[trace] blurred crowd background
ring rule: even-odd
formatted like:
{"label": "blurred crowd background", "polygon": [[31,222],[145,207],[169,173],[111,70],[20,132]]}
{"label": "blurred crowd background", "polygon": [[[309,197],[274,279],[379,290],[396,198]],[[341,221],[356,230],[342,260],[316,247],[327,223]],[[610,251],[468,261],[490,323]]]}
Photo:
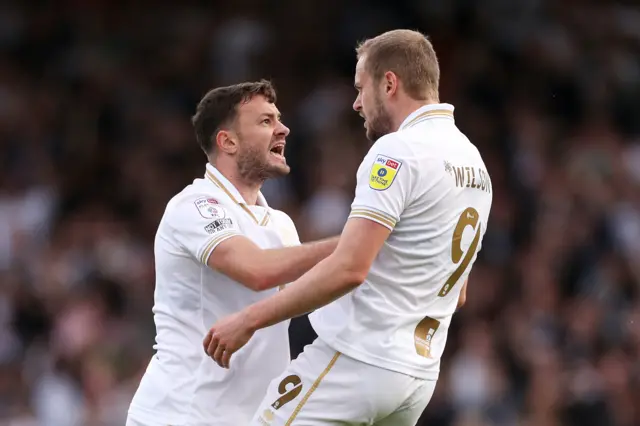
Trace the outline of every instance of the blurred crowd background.
{"label": "blurred crowd background", "polygon": [[[204,172],[205,157],[198,149],[189,120],[201,95],[215,86],[262,78],[274,81],[284,121],[292,130],[287,150],[292,175],[265,185],[264,192],[271,205],[293,216],[303,241],[339,233],[349,212],[357,165],[368,148],[360,118],[350,109],[357,92],[352,88],[356,41],[396,27],[418,29],[431,36],[442,65],[441,100],[455,105],[457,124],[481,150],[494,184],[493,212],[480,256],[471,274],[467,305],[455,316],[437,392],[419,424],[425,426],[640,426],[640,6],[635,2],[559,0],[315,0],[175,2],[126,1],[10,1],[0,4],[0,424],[12,426],[123,426],[129,401],[152,352],[154,333],[151,310],[154,286],[152,240],[167,200]],[[314,337],[304,317],[291,326],[293,356]]]}

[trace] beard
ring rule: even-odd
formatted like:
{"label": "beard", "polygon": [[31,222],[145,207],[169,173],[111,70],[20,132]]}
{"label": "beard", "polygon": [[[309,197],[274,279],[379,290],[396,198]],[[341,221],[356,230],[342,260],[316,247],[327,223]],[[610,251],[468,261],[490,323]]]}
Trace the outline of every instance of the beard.
{"label": "beard", "polygon": [[376,142],[380,138],[393,131],[393,126],[391,116],[386,109],[378,94],[374,98],[375,103],[373,113],[366,119],[367,121],[366,137],[372,142]]}
{"label": "beard", "polygon": [[284,163],[279,163],[275,164],[271,162],[269,157],[271,154],[267,151],[266,155],[262,149],[247,144],[238,152],[237,165],[240,176],[245,182],[252,183],[261,183],[270,178],[275,178],[287,175],[290,171],[290,167]]}

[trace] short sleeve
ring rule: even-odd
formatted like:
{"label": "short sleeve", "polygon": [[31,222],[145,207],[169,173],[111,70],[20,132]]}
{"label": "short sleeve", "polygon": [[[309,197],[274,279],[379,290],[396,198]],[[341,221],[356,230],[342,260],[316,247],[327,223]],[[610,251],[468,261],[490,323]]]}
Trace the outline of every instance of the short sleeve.
{"label": "short sleeve", "polygon": [[242,234],[237,221],[231,209],[221,204],[214,196],[192,196],[183,198],[177,201],[168,217],[169,224],[173,230],[173,234],[178,243],[203,264],[207,264],[209,258],[216,247],[225,240]]}
{"label": "short sleeve", "polygon": [[394,137],[386,136],[376,142],[362,162],[357,173],[357,182],[355,196],[349,217],[357,217],[369,219],[393,230],[406,206],[407,199],[411,189],[411,168],[399,146],[401,142]]}

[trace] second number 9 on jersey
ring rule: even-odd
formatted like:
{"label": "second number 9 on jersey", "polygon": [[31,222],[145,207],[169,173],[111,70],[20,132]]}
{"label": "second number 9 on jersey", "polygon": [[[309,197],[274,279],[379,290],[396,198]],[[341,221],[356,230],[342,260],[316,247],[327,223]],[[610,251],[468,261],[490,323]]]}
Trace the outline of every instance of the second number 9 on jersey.
{"label": "second number 9 on jersey", "polygon": [[[452,262],[458,266],[449,277],[438,294],[439,298],[446,296],[460,279],[469,265],[477,250],[481,234],[481,224],[479,221],[479,214],[476,209],[469,207],[463,211],[459,218],[453,233],[451,254]],[[475,236],[468,249],[465,254],[462,248],[462,238],[464,230],[467,226],[471,226],[475,232]]]}

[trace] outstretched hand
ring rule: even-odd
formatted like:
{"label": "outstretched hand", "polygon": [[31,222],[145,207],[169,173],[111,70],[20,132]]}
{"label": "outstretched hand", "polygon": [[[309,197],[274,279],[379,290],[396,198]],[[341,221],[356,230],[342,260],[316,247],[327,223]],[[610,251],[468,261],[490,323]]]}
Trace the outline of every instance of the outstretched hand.
{"label": "outstretched hand", "polygon": [[230,360],[233,354],[246,345],[255,332],[250,328],[242,313],[235,313],[220,320],[213,325],[207,334],[203,342],[204,351],[215,360],[218,365],[224,368],[229,368]]}

